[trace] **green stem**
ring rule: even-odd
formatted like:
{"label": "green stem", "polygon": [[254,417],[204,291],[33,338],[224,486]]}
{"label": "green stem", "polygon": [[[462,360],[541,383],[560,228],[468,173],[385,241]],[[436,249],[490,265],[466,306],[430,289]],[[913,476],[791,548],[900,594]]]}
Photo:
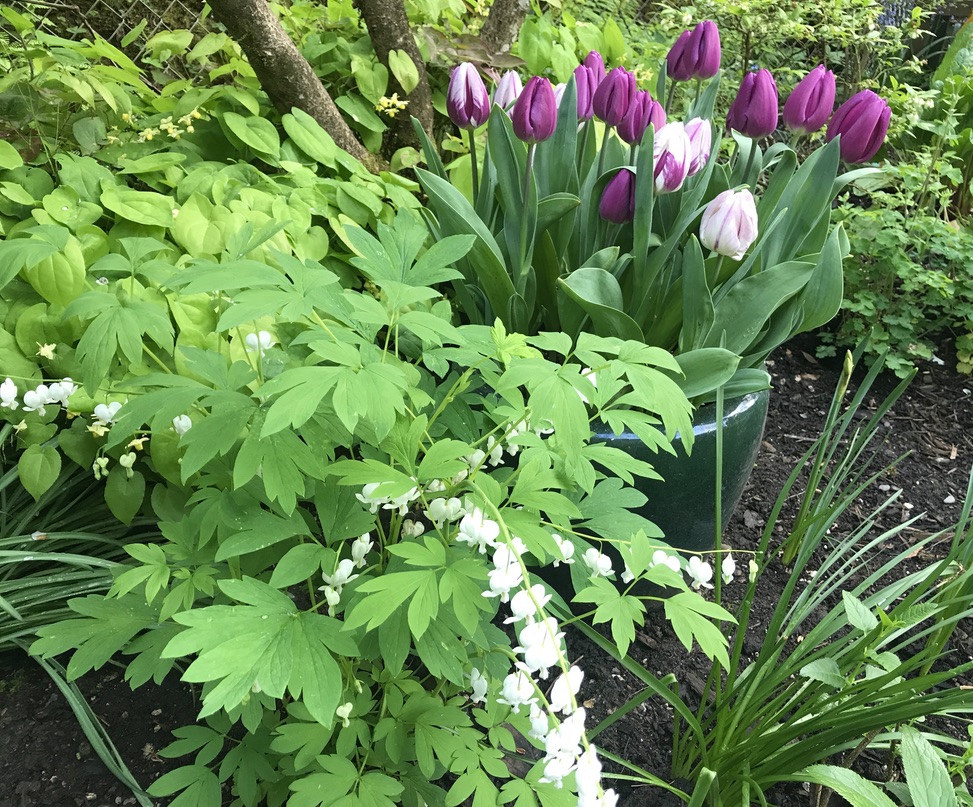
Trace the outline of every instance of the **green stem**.
{"label": "green stem", "polygon": [[475,207],[478,196],[478,168],[474,130],[469,128],[468,132],[470,157],[471,161],[472,187],[472,200]]}
{"label": "green stem", "polygon": [[520,239],[520,250],[515,287],[518,294],[523,295],[526,288],[527,262],[527,241],[530,216],[528,212],[530,203],[532,181],[532,173],[536,144],[532,143],[528,148],[527,159],[522,196],[523,200]]}
{"label": "green stem", "polygon": [[606,147],[611,133],[612,127],[606,124],[599,155],[598,172],[598,176],[600,177],[604,170],[604,166],[606,155]]}

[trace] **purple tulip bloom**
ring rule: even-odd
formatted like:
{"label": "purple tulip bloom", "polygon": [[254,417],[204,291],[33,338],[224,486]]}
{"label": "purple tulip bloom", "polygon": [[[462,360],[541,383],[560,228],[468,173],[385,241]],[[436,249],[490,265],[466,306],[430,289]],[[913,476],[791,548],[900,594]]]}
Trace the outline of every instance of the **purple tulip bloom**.
{"label": "purple tulip bloom", "polygon": [[635,188],[636,178],[634,172],[626,168],[621,168],[606,185],[599,206],[599,213],[601,217],[609,221],[619,224],[631,221],[634,217],[635,207]]}
{"label": "purple tulip bloom", "polygon": [[709,120],[696,117],[685,124],[685,130],[691,144],[691,159],[689,171],[689,176],[693,176],[705,167],[709,158],[712,147],[712,127]]}
{"label": "purple tulip bloom", "polygon": [[635,98],[625,117],[618,126],[618,135],[622,140],[631,145],[637,145],[641,143],[644,133],[653,122],[653,113],[658,121],[659,118],[656,109],[662,110],[662,120],[665,121],[665,114],[660,105],[652,99],[648,91],[637,91]]}
{"label": "purple tulip bloom", "polygon": [[483,81],[476,69],[471,63],[462,63],[452,70],[447,93],[447,111],[450,118],[457,127],[470,130],[480,126],[488,120],[490,112],[490,99]]}
{"label": "purple tulip bloom", "polygon": [[576,86],[578,117],[579,121],[591,120],[593,113],[592,100],[594,91],[597,85],[593,69],[581,63],[574,72]]}
{"label": "purple tulip bloom", "polygon": [[593,90],[606,78],[606,70],[603,58],[599,52],[593,50],[587,55],[583,61],[583,65],[587,67],[592,71],[593,79]]}
{"label": "purple tulip bloom", "polygon": [[620,66],[610,71],[594,92],[592,103],[595,115],[611,126],[616,126],[623,120],[634,100],[637,89],[635,76]]}
{"label": "purple tulip bloom", "polygon": [[829,118],[833,109],[836,89],[836,80],[832,71],[826,69],[824,65],[819,65],[812,70],[798,83],[785,102],[782,116],[784,125],[796,134],[800,135],[818,131]]}
{"label": "purple tulip bloom", "polygon": [[557,106],[554,90],[549,80],[545,77],[533,76],[527,83],[514,105],[511,116],[514,133],[522,141],[532,144],[546,140],[554,134],[557,122]]}
{"label": "purple tulip bloom", "polygon": [[503,109],[507,109],[514,103],[521,93],[523,89],[522,81],[518,73],[511,70],[504,73],[497,85],[495,89],[493,102]]}
{"label": "purple tulip bloom", "polygon": [[837,109],[832,117],[827,130],[826,139],[829,143],[835,136],[840,135],[839,146],[841,156],[846,162],[855,163],[869,161],[878,151],[882,145],[888,130],[891,114],[891,110],[887,102],[871,90],[863,90],[850,98]]}
{"label": "purple tulip bloom", "polygon": [[687,81],[691,79],[703,80],[711,78],[719,71],[721,59],[721,46],[718,28],[713,21],[707,20],[700,23],[691,31],[684,31],[677,40],[667,56],[667,75],[677,81]]}
{"label": "purple tulip bloom", "polygon": [[754,198],[749,190],[735,191],[731,189],[720,193],[711,201],[703,212],[700,224],[700,242],[706,247],[721,255],[740,261],[757,238],[758,232],[758,221]]}
{"label": "purple tulip bloom", "polygon": [[653,145],[654,149],[654,186],[657,194],[669,193],[680,189],[688,175],[692,159],[692,147],[684,126],[681,122],[669,122],[655,133]]}
{"label": "purple tulip bloom", "polygon": [[754,73],[748,73],[744,78],[737,95],[732,103],[727,116],[727,125],[729,129],[737,131],[750,138],[757,139],[770,135],[776,130],[778,118],[778,94],[776,84],[770,72],[764,68]]}

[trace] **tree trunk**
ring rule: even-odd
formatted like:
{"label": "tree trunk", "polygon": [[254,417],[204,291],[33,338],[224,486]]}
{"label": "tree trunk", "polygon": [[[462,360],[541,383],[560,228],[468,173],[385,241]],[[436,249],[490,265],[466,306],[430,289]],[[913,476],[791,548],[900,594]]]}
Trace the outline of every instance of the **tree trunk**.
{"label": "tree trunk", "polygon": [[433,108],[424,60],[420,53],[408,21],[403,0],[357,0],[356,4],[368,30],[378,60],[389,69],[389,53],[393,50],[406,51],[417,69],[419,80],[415,88],[407,94],[390,69],[387,96],[395,93],[408,100],[408,106],[404,113],[389,120],[389,144],[393,150],[404,145],[419,145],[410,120],[413,116],[418,119],[429,137],[433,138]]}
{"label": "tree trunk", "polygon": [[338,109],[309,64],[288,36],[265,0],[208,0],[215,18],[226,27],[229,34],[241,47],[274,106],[283,114],[297,107],[309,114],[333,137],[337,145],[359,160],[371,170],[377,170],[380,161],[366,150],[342,117]]}
{"label": "tree trunk", "polygon": [[516,39],[529,9],[529,0],[495,0],[480,33],[480,38],[493,54],[507,53]]}

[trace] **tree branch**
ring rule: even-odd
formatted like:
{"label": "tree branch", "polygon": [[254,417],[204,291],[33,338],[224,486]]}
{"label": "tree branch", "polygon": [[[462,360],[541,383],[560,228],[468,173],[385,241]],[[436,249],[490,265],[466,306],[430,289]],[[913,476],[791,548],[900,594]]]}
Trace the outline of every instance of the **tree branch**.
{"label": "tree branch", "polygon": [[394,49],[406,52],[417,69],[419,81],[415,88],[408,94],[389,69],[389,87],[387,94],[398,93],[400,98],[408,98],[408,107],[406,113],[391,120],[389,124],[391,145],[392,149],[405,145],[417,145],[417,139],[410,121],[410,117],[416,117],[429,136],[433,137],[433,108],[424,60],[419,51],[407,17],[403,0],[357,0],[356,4],[370,35],[373,47],[379,60],[385,67],[389,68],[389,55]]}
{"label": "tree branch", "polygon": [[529,9],[529,0],[494,0],[486,20],[480,32],[480,38],[493,54],[507,53],[518,36]]}
{"label": "tree branch", "polygon": [[311,66],[290,39],[265,0],[208,0],[215,18],[226,27],[229,34],[241,47],[275,108],[283,114],[297,107],[311,115],[334,139],[336,144],[374,171],[380,167],[380,161],[365,148],[347,124]]}

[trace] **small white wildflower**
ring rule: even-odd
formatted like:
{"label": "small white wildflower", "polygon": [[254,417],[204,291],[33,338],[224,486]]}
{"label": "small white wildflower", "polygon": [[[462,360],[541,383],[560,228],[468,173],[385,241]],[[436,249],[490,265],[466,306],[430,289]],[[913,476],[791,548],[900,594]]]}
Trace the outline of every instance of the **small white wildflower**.
{"label": "small white wildflower", "polygon": [[351,549],[352,558],[357,568],[363,568],[366,564],[365,558],[374,546],[374,542],[371,538],[369,532],[357,537],[352,544]]}
{"label": "small white wildflower", "polygon": [[749,573],[748,578],[751,583],[755,582],[759,572],[759,567],[756,561],[752,557],[748,564],[748,571]]}
{"label": "small white wildflower", "polygon": [[108,472],[109,458],[105,457],[99,457],[94,460],[92,467],[95,479],[98,480],[107,476]]}
{"label": "small white wildflower", "polygon": [[463,505],[460,499],[453,497],[448,499],[440,497],[431,501],[428,508],[425,512],[426,517],[432,522],[437,529],[441,529],[445,522],[451,522],[459,518],[463,513]]}
{"label": "small white wildflower", "polygon": [[67,408],[69,399],[78,389],[78,385],[73,383],[71,377],[67,377],[50,385],[49,392],[50,403],[58,403],[65,408]]}
{"label": "small white wildflower", "polygon": [[388,497],[384,496],[375,496],[375,491],[380,487],[380,483],[370,483],[364,485],[360,494],[356,493],[356,498],[363,504],[369,507],[370,512],[374,514],[377,513],[381,505],[389,501]]}
{"label": "small white wildflower", "polygon": [[172,427],[178,436],[181,437],[187,433],[193,425],[190,416],[183,414],[173,418]]}
{"label": "small white wildflower", "polygon": [[96,419],[106,425],[114,423],[116,415],[123,406],[120,402],[115,401],[107,404],[99,404],[95,406],[93,412]]}
{"label": "small white wildflower", "polygon": [[731,583],[736,570],[736,564],[731,554],[727,554],[722,560],[721,566],[722,578],[723,582],[727,584]]}
{"label": "small white wildflower", "polygon": [[471,703],[485,703],[488,686],[488,681],[481,671],[474,667],[470,674],[470,684],[472,693],[470,699]]}
{"label": "small white wildflower", "polygon": [[415,521],[411,519],[405,519],[402,523],[400,530],[402,536],[408,538],[417,538],[425,532],[425,527],[421,521]]}
{"label": "small white wildflower", "polygon": [[574,564],[573,556],[575,551],[575,545],[569,540],[556,533],[551,535],[555,541],[562,556],[562,560],[554,559],[553,566],[557,568],[562,562],[566,564]]}
{"label": "small white wildflower", "polygon": [[444,492],[446,489],[446,485],[444,481],[436,478],[426,485],[426,493],[433,493]]}
{"label": "small white wildflower", "polygon": [[477,547],[480,554],[485,554],[486,548],[495,546],[500,533],[500,528],[498,523],[486,517],[480,508],[474,507],[472,511],[463,516],[459,528],[456,540]]}
{"label": "small white wildflower", "polygon": [[332,574],[322,573],[322,577],[327,585],[335,589],[340,594],[341,589],[344,585],[358,577],[358,574],[353,573],[355,566],[354,561],[346,558],[339,561],[338,565]]}
{"label": "small white wildflower", "polygon": [[491,467],[495,467],[503,463],[503,457],[504,449],[502,444],[496,441],[491,434],[488,438],[486,455],[488,463]]}
{"label": "small white wildflower", "polygon": [[52,344],[46,344],[36,343],[38,348],[37,354],[36,355],[49,361],[54,359],[54,352],[56,348],[56,343]]}
{"label": "small white wildflower", "polygon": [[564,634],[558,630],[558,623],[554,617],[548,617],[542,620],[525,625],[518,634],[520,645],[513,650],[523,655],[523,661],[518,663],[519,668],[532,673],[539,673],[541,678],[547,678],[549,668],[556,666],[560,659],[561,640]]}
{"label": "small white wildflower", "polygon": [[42,418],[46,413],[46,406],[52,402],[50,398],[48,385],[44,384],[40,384],[33,390],[26,391],[23,396],[23,410],[27,412],[36,411]]}
{"label": "small white wildflower", "polygon": [[547,592],[543,584],[533,584],[529,589],[521,589],[511,598],[510,605],[512,616],[503,621],[507,623],[516,622],[523,620],[532,621],[538,612],[538,606],[542,608],[551,600],[552,595]]}
{"label": "small white wildflower", "polygon": [[109,284],[109,280],[106,276],[102,276],[95,280],[96,284],[102,286],[106,286]]}
{"label": "small white wildflower", "polygon": [[675,572],[680,572],[681,568],[679,558],[669,554],[662,550],[655,550],[650,561],[650,566],[666,565]]}
{"label": "small white wildflower", "polygon": [[260,356],[264,355],[266,351],[275,345],[276,341],[270,333],[262,330],[256,333],[248,334],[245,338],[246,348],[248,352],[259,352]]}
{"label": "small white wildflower", "polygon": [[530,707],[530,717],[531,728],[528,733],[530,737],[540,740],[544,739],[549,732],[549,726],[550,720],[547,712],[541,709],[536,703],[532,703]]}
{"label": "small white wildflower", "polygon": [[134,475],[134,471],[132,469],[137,457],[136,453],[133,451],[120,456],[118,460],[120,466],[126,470],[127,478],[131,479]]}
{"label": "small white wildflower", "polygon": [[592,546],[583,554],[583,559],[590,569],[592,578],[601,576],[608,577],[613,574],[612,562],[610,558]]}
{"label": "small white wildflower", "polygon": [[549,696],[549,701],[552,711],[569,714],[574,710],[573,699],[579,692],[584,676],[583,670],[572,664],[567,674],[563,673],[554,683]]}
{"label": "small white wildflower", "polygon": [[710,564],[704,561],[697,555],[693,555],[689,560],[687,567],[687,572],[692,580],[692,588],[696,589],[705,588],[713,588],[709,582],[713,577],[713,570]]}
{"label": "small white wildflower", "polygon": [[420,494],[418,487],[414,487],[397,497],[391,498],[383,505],[383,509],[392,510],[397,510],[402,517],[408,512],[410,504],[418,498]]}
{"label": "small white wildflower", "polygon": [[0,386],[0,408],[6,408],[12,410],[16,410],[19,405],[17,400],[18,390],[16,384],[8,377]]}
{"label": "small white wildflower", "polygon": [[525,672],[518,670],[507,675],[503,683],[501,694],[497,699],[498,703],[509,705],[515,713],[519,713],[519,707],[536,703],[536,693],[534,685],[531,679]]}
{"label": "small white wildflower", "polygon": [[342,722],[343,727],[347,728],[350,724],[349,718],[353,710],[353,703],[348,702],[336,707],[335,714]]}

